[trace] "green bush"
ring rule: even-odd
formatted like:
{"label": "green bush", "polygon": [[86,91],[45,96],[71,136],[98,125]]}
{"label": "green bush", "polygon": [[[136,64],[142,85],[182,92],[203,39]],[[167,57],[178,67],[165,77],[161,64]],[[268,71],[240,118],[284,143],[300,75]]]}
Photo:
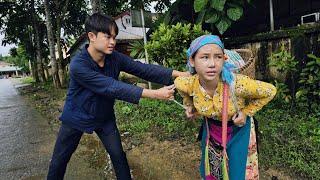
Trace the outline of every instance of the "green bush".
{"label": "green bush", "polygon": [[299,98],[303,103],[308,102],[310,110],[311,109],[313,109],[313,104],[317,104],[318,101],[319,103],[320,97],[320,58],[315,56],[311,54],[307,54],[310,59],[310,60],[302,70],[300,77],[299,83],[300,85],[298,92],[296,94],[297,98]]}
{"label": "green bush", "polygon": [[178,24],[169,26],[162,23],[155,32],[151,36],[151,40],[147,43],[146,47],[149,55],[149,59],[156,62],[161,65],[179,70],[185,70],[186,62],[187,61],[186,56],[186,51],[190,44],[192,40],[200,36],[209,33],[202,30],[201,25],[196,25],[176,23]]}
{"label": "green bush", "polygon": [[[279,101],[274,101],[262,110],[256,116],[259,122],[260,139],[259,150],[260,148],[259,161],[260,165],[264,168],[272,167],[275,168],[280,168],[299,174],[307,179],[319,179],[320,170],[319,166],[320,162],[320,120],[319,122],[320,113],[309,114],[305,107],[296,107],[296,111],[290,111],[289,104],[284,104]],[[319,105],[317,110],[320,110]]]}
{"label": "green bush", "polygon": [[283,102],[283,101],[287,103],[289,103],[290,102],[292,98],[290,94],[290,91],[288,87],[285,83],[279,82],[276,80],[274,80],[273,84],[274,84],[277,90],[277,92],[275,98],[275,99],[279,101],[279,100]]}
{"label": "green bush", "polygon": [[131,42],[129,46],[130,56],[134,58],[141,59],[145,57],[144,42],[142,40],[139,40]]}
{"label": "green bush", "polygon": [[281,45],[280,49],[276,52],[271,54],[270,58],[269,56],[268,58],[270,62],[269,65],[270,66],[276,67],[278,72],[286,74],[287,76],[286,84],[277,84],[281,86],[281,88],[289,87],[289,91],[282,89],[280,90],[284,90],[280,93],[284,93],[281,95],[284,96],[286,102],[291,102],[291,106],[295,105],[296,83],[297,85],[296,78],[296,74],[298,70],[297,66],[299,62],[291,54],[286,48],[286,47],[285,43],[281,43]]}

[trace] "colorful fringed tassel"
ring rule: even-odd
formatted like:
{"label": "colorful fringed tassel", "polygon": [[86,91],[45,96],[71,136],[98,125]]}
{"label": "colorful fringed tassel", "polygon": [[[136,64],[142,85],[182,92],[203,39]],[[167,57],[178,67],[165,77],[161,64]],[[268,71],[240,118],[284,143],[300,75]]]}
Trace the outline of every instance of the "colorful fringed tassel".
{"label": "colorful fringed tassel", "polygon": [[207,119],[205,120],[206,124],[206,131],[207,135],[206,140],[205,155],[205,172],[206,178],[204,179],[209,180],[213,180],[212,175],[210,173],[210,169],[209,156],[208,152],[209,154],[209,141],[210,133]]}
{"label": "colorful fringed tassel", "polygon": [[223,94],[223,99],[222,116],[222,138],[223,156],[223,160],[221,164],[222,168],[223,180],[229,180],[228,167],[228,159],[226,150],[227,138],[227,129],[228,113],[227,115],[228,110],[229,88],[228,84],[226,83],[224,83]]}
{"label": "colorful fringed tassel", "polygon": [[222,162],[221,166],[222,166],[221,168],[222,172],[223,180],[229,180],[229,176],[228,171],[229,173],[228,168],[228,158],[226,153],[224,153]]}

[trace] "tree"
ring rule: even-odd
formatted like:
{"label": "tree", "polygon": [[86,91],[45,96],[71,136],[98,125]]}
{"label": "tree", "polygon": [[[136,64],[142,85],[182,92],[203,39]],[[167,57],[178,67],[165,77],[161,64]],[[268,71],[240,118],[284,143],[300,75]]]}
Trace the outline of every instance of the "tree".
{"label": "tree", "polygon": [[5,59],[6,62],[11,63],[17,66],[22,68],[22,70],[26,72],[30,71],[29,66],[28,54],[26,53],[25,48],[23,45],[20,45],[16,48],[11,48],[9,51],[10,56],[6,56]]}
{"label": "tree", "polygon": [[[57,51],[56,64],[58,75],[60,86],[56,87],[66,87],[66,68],[67,62],[64,62],[63,51],[67,51],[67,45],[71,40],[76,38],[80,36],[84,31],[83,24],[87,15],[88,15],[87,2],[83,0],[77,0],[75,1],[65,0],[60,1],[56,0],[48,1],[48,13],[50,17],[51,21],[52,28],[53,34],[53,46],[55,47],[54,52]],[[43,13],[46,14],[45,9],[43,9]],[[49,35],[47,43],[49,45]],[[41,5],[42,9],[45,6]]]}
{"label": "tree", "polygon": [[90,0],[92,8],[92,13],[102,12],[101,11],[101,0]]}
{"label": "tree", "polygon": [[[30,59],[32,66],[32,70],[36,69],[37,65],[35,49],[34,40],[35,39],[32,21],[25,21],[34,15],[34,11],[32,11],[32,4],[27,1],[22,0],[18,1],[9,1],[9,0],[1,3],[0,13],[1,15],[0,23],[1,27],[5,33],[5,36],[2,42],[3,45],[8,44],[13,44],[11,43],[17,44],[25,48],[25,51],[27,55],[28,59]],[[34,71],[33,75],[36,81],[39,82],[38,71]]]}
{"label": "tree", "polygon": [[110,16],[116,16],[123,12],[127,10],[129,10],[129,5],[128,0],[101,0],[101,11],[106,14]]}
{"label": "tree", "polygon": [[50,12],[50,8],[48,0],[44,0],[45,13],[46,17],[46,23],[48,40],[50,53],[50,60],[52,68],[52,74],[54,86],[57,88],[61,88],[60,80],[59,78],[58,71],[58,67],[55,54],[55,47],[53,29],[52,22]]}
{"label": "tree", "polygon": [[171,5],[171,1],[169,0],[160,0],[162,1],[156,0],[133,0],[129,1],[129,2],[131,9],[144,9],[149,10],[150,7],[152,2],[156,2],[155,9],[158,12],[160,12]]}
{"label": "tree", "polygon": [[[47,1],[47,5],[48,14],[45,10],[47,19],[50,18],[51,30],[54,37],[49,37],[49,30],[48,33],[48,43],[50,46],[50,38],[52,39],[52,47],[49,48],[55,52],[54,48],[56,44],[58,56],[55,60],[57,69],[53,70],[58,72],[59,83],[60,85],[56,87],[65,87],[66,81],[66,76],[65,67],[67,63],[64,60],[63,54],[63,50],[68,42],[72,39],[81,35],[84,31],[83,25],[86,17],[88,13],[86,1],[81,0],[73,1],[65,0],[61,1],[56,0],[52,1]],[[62,34],[62,29],[63,31],[63,37]],[[54,63],[51,64],[54,65]],[[58,83],[58,81],[55,82]]]}
{"label": "tree", "polygon": [[[111,16],[116,16],[125,11],[135,9],[141,9],[150,10],[151,2],[156,2],[155,8],[156,12],[161,12],[170,6],[171,4],[170,0],[160,0],[162,1],[156,0],[101,0],[101,10],[102,12]],[[90,0],[92,5],[94,0]]]}
{"label": "tree", "polygon": [[36,55],[37,69],[38,74],[39,78],[40,81],[42,82],[46,81],[46,78],[44,74],[44,71],[42,59],[41,45],[40,24],[38,19],[39,19],[38,15],[36,13],[35,8],[35,4],[34,0],[31,0],[30,3],[31,11],[31,15],[32,25],[34,30],[35,42]]}
{"label": "tree", "polygon": [[65,85],[66,77],[65,68],[62,62],[63,60],[63,56],[61,40],[61,31],[62,23],[64,20],[65,15],[68,7],[69,5],[69,0],[62,1],[56,0],[54,0],[55,7],[56,13],[56,24],[55,35],[58,53],[58,63],[59,67],[58,71],[60,83],[63,88]]}
{"label": "tree", "polygon": [[165,22],[168,24],[174,24],[178,22],[189,22],[195,24],[202,24],[206,29],[210,29],[212,32],[216,31],[222,34],[231,26],[232,22],[239,20],[243,14],[243,9],[247,4],[251,2],[251,0],[177,0],[170,8],[166,15]]}
{"label": "tree", "polygon": [[[57,81],[54,81],[58,87],[65,82],[65,74],[63,71],[67,63],[63,62],[63,49],[67,47],[66,45],[70,40],[80,36],[84,31],[83,25],[86,17],[88,14],[87,1],[81,0],[72,1],[71,4],[69,0],[57,1],[59,0],[49,1],[44,1],[48,4],[45,7],[42,0],[33,0],[29,1],[25,0],[18,0],[14,1],[10,0],[6,0],[0,3],[0,16],[1,14],[0,22],[1,28],[5,34],[5,38],[2,42],[3,44],[10,43],[20,44],[25,47],[33,68],[38,69],[34,74],[37,82],[40,80],[45,79],[43,75],[44,68],[43,64],[47,59],[49,52],[51,53],[50,57],[56,60],[52,62],[53,72],[58,71],[58,75],[55,75],[55,79],[59,80],[60,85],[59,86]],[[43,17],[50,17],[50,25],[51,29],[47,34],[47,25]],[[57,59],[54,58],[55,52],[55,45],[58,53]],[[38,71],[40,79],[37,77]],[[26,19],[30,19],[30,21],[26,21]]]}

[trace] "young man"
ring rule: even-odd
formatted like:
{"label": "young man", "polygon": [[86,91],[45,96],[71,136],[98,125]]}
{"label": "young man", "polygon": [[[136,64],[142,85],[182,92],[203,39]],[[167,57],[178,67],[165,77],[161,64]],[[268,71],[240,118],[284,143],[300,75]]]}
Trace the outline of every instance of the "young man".
{"label": "young man", "polygon": [[91,133],[95,132],[101,140],[110,156],[118,179],[124,180],[131,179],[130,171],[125,153],[121,144],[121,141],[117,126],[113,108],[115,99],[126,101],[132,103],[138,103],[141,97],[167,100],[173,97],[174,89],[173,85],[165,87],[155,90],[145,89],[118,81],[120,70],[137,76],[146,80],[166,85],[172,84],[172,77],[187,75],[186,73],[164,68],[160,66],[145,64],[134,61],[129,57],[114,50],[116,42],[115,39],[118,33],[118,28],[114,20],[107,16],[96,13],[87,18],[85,25],[86,32],[90,43],[84,47],[81,52],[74,57],[70,64],[70,83],[63,111],[60,117],[62,124],[59,131],[50,165],[47,179],[63,179],[67,164],[71,156],[76,149],[83,133]]}

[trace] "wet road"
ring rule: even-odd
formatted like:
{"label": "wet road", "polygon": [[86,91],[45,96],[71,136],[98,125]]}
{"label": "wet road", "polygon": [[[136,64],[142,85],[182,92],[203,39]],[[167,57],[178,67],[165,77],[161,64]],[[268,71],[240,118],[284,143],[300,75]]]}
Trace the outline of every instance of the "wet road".
{"label": "wet road", "polygon": [[50,142],[54,137],[48,131],[46,121],[43,121],[39,114],[27,106],[26,104],[16,90],[10,80],[4,79],[0,79],[0,179],[24,179],[28,177],[45,177],[50,157],[52,146]]}
{"label": "wet road", "polygon": [[[0,179],[8,180],[9,179],[45,179],[55,140],[56,134],[49,126],[46,119],[41,116],[36,110],[29,106],[25,100],[20,96],[10,80],[4,79],[0,79]],[[70,162],[65,179],[84,179],[89,176],[94,176],[94,172],[87,168],[83,159],[75,157],[74,154],[72,162]]]}

